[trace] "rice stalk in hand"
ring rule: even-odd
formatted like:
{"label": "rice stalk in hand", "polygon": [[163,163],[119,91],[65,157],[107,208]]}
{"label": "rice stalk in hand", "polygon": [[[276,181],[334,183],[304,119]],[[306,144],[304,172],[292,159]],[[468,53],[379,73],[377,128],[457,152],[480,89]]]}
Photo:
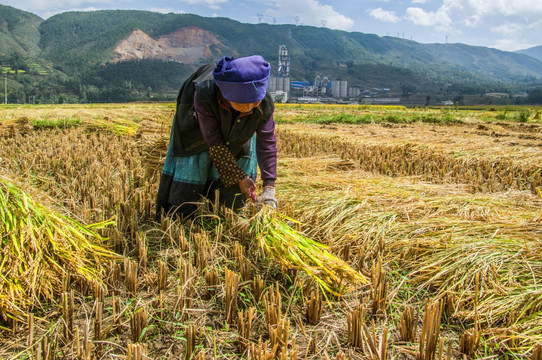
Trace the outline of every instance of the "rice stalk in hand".
{"label": "rice stalk in hand", "polygon": [[0,233],[1,237],[0,256],[0,315],[9,318],[23,318],[27,308],[40,305],[40,301],[57,299],[62,290],[62,279],[64,275],[77,276],[88,281],[105,278],[105,264],[112,259],[117,260],[119,256],[103,247],[104,238],[95,231],[113,223],[108,221],[89,225],[84,225],[32,199],[26,192],[6,178],[0,177]]}
{"label": "rice stalk in hand", "polygon": [[297,269],[303,271],[317,282],[321,289],[338,297],[345,292],[347,283],[354,284],[368,284],[367,279],[362,275],[350,267],[347,263],[330,253],[327,246],[304,236],[287,224],[296,221],[270,209],[263,209],[251,219],[252,223],[251,231],[256,237],[263,250],[286,269]]}

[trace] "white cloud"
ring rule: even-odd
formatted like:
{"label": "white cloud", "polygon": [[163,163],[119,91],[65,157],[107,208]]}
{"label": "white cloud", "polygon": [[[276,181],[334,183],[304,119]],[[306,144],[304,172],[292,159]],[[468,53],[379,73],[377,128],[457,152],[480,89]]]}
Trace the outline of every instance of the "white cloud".
{"label": "white cloud", "polygon": [[[489,2],[482,0],[463,0],[462,2],[466,3],[466,7],[471,9],[478,15],[485,16],[483,15],[499,14],[507,16],[526,15],[542,14],[542,2],[530,0],[516,0],[512,1],[496,0]],[[458,0],[451,0],[454,1]]]}
{"label": "white cloud", "polygon": [[426,0],[412,0],[412,4],[424,4],[428,1]]}
{"label": "white cloud", "polygon": [[81,7],[69,9],[62,8],[62,9],[48,11],[44,11],[40,13],[40,17],[46,19],[50,17],[61,13],[74,11],[74,12],[78,11],[85,12],[96,11],[105,10],[104,8],[100,8],[91,6],[89,7]]}
{"label": "white cloud", "polygon": [[212,9],[220,9],[221,7],[220,5],[228,2],[230,0],[183,0],[181,1],[187,3],[190,5],[204,5]]}
{"label": "white cloud", "polygon": [[389,11],[383,10],[380,6],[379,8],[373,9],[368,11],[370,16],[374,18],[382,21],[396,23],[400,21],[400,19],[393,11]]}
{"label": "white cloud", "polygon": [[3,0],[1,4],[12,6],[16,8],[37,14],[44,18],[60,13],[70,11],[86,11],[101,10],[106,8],[110,8],[111,5],[118,4],[118,2],[131,2],[131,0],[122,0],[118,1],[110,0],[28,0],[23,2],[16,0]]}
{"label": "white cloud", "polygon": [[322,22],[325,22],[325,26],[329,28],[343,30],[348,30],[352,28],[355,22],[352,19],[337,12],[332,6],[320,4],[320,2],[316,0],[275,0],[275,4],[279,12],[281,13],[299,17],[300,22],[306,25],[318,26],[322,26]]}
{"label": "white cloud", "polygon": [[151,7],[147,9],[149,11],[161,13],[166,14],[171,13],[184,14],[185,12],[185,11],[177,9],[171,8],[161,8]]}
{"label": "white cloud", "polygon": [[511,37],[515,36],[523,31],[525,27],[518,24],[513,23],[509,22],[505,22],[505,23],[499,25],[491,28],[491,32],[503,35],[507,35]]}
{"label": "white cloud", "polygon": [[471,27],[483,26],[487,26],[488,24],[506,21],[511,21],[526,24],[537,20],[542,17],[542,2],[530,0],[516,0],[512,1],[496,0],[489,2],[486,0],[444,0],[441,9],[439,9],[456,16],[465,18],[464,24]]}
{"label": "white cloud", "polygon": [[406,11],[408,19],[416,25],[426,26],[433,27],[440,31],[444,31],[450,28],[452,24],[452,20],[446,11],[442,8],[438,9],[436,12],[426,11],[424,9],[417,7],[409,7]]}
{"label": "white cloud", "polygon": [[472,31],[488,31],[486,37],[489,46],[505,50],[515,50],[528,47],[534,44],[540,44],[539,35],[542,31],[542,2],[531,0],[517,0],[513,1],[499,0],[494,0],[490,2],[486,0],[443,0],[442,6],[437,12],[443,12],[457,21],[456,26],[464,25]]}
{"label": "white cloud", "polygon": [[512,39],[502,38],[493,43],[489,47],[495,48],[506,51],[514,51],[526,49],[540,45],[539,43],[534,43],[524,40]]}
{"label": "white cloud", "polygon": [[490,28],[490,31],[500,37],[492,46],[503,50],[514,51],[540,45],[539,33],[542,28],[542,19],[527,23],[519,23],[511,21],[506,21]]}

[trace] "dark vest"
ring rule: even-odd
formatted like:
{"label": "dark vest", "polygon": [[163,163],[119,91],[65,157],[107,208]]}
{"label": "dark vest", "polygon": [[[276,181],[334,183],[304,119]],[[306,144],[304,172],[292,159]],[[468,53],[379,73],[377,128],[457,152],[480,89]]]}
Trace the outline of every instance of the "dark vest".
{"label": "dark vest", "polygon": [[248,153],[249,141],[256,131],[272,114],[274,110],[274,105],[270,95],[266,94],[259,107],[254,109],[251,114],[235,118],[231,112],[221,107],[217,102],[218,89],[212,78],[213,65],[206,65],[201,67],[186,80],[181,87],[177,100],[177,109],[174,119],[173,130],[173,156],[188,156],[208,150],[208,146],[204,143],[193,102],[196,91],[198,100],[207,111],[215,116],[219,123],[221,134],[224,142],[230,149],[234,156],[240,157]]}

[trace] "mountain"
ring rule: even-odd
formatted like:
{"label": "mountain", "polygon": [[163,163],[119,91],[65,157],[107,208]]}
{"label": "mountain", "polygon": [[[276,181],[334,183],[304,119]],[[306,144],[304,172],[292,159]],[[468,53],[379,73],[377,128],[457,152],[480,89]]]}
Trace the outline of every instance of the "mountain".
{"label": "mountain", "polygon": [[40,39],[39,26],[44,20],[34,14],[19,10],[9,6],[0,5],[0,54],[8,54],[14,52],[18,52],[22,54],[30,54],[37,55],[40,51],[38,44]]}
{"label": "mountain", "polygon": [[[257,24],[245,24],[225,18],[208,18],[187,14],[161,14],[143,11],[120,11],[70,12],[57,15],[45,21],[40,28],[41,34],[40,46],[48,59],[57,63],[72,63],[84,59],[90,62],[103,62],[119,60],[148,58],[175,60],[187,63],[215,61],[220,55],[242,55],[258,53],[275,62],[279,45],[286,45],[292,58],[292,74],[311,79],[315,76],[314,65],[318,68],[348,63],[357,64],[380,64],[416,70],[424,69],[438,76],[445,72],[469,71],[476,75],[504,81],[516,81],[518,77],[533,76],[542,78],[542,63],[524,55],[501,51],[494,49],[457,44],[432,44],[426,45],[403,39],[304,26]],[[198,52],[197,47],[206,47],[205,52],[193,57]],[[171,39],[181,36],[178,42]]]}
{"label": "mountain", "polygon": [[530,56],[541,61],[542,61],[542,45],[538,46],[522,50],[516,51],[516,53],[518,53]]}
{"label": "mountain", "polygon": [[48,69],[48,80],[41,79],[42,84],[54,82],[54,91],[49,89],[50,98],[63,94],[64,101],[121,101],[154,98],[173,99],[182,81],[200,64],[215,62],[223,56],[244,56],[258,53],[270,61],[274,70],[278,68],[278,48],[286,44],[290,57],[291,80],[310,81],[319,76],[332,80],[346,80],[350,86],[365,88],[391,88],[390,95],[417,98],[414,102],[433,94],[435,99],[463,95],[478,96],[488,92],[507,92],[528,91],[542,83],[542,62],[527,55],[461,44],[422,44],[404,39],[306,26],[259,24],[246,24],[226,18],[207,18],[191,14],[165,14],[146,11],[116,10],[85,12],[65,12],[43,20],[36,16],[13,8],[1,6],[1,17],[6,46],[0,48],[0,59],[19,57]]}
{"label": "mountain", "polygon": [[463,44],[433,44],[429,45],[424,45],[431,53],[443,61],[463,67],[471,72],[506,81],[513,81],[519,77],[539,77],[542,73],[542,61],[534,59],[532,57],[519,53],[507,52],[495,49],[483,47],[471,46]]}

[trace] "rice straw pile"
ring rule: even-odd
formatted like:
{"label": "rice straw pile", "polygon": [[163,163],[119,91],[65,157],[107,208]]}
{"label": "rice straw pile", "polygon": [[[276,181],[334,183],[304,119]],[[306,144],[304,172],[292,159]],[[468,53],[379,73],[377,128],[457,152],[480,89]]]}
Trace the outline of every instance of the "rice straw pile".
{"label": "rice straw pile", "polygon": [[26,313],[26,309],[40,305],[43,300],[52,300],[62,290],[62,279],[67,275],[76,275],[88,280],[100,281],[105,273],[102,264],[118,256],[101,246],[104,239],[94,230],[113,223],[109,221],[86,226],[39,203],[30,198],[27,193],[7,179],[0,177],[0,231],[2,243],[0,249],[0,315],[4,318],[20,318]]}
{"label": "rice straw pile", "polygon": [[367,284],[368,280],[361,274],[352,268],[345,262],[327,251],[328,247],[323,244],[306,237],[291,227],[289,224],[296,221],[269,208],[264,208],[256,214],[252,221],[252,226],[251,230],[256,236],[262,249],[285,268],[301,270],[315,280],[323,291],[339,296],[347,291],[349,284]]}

